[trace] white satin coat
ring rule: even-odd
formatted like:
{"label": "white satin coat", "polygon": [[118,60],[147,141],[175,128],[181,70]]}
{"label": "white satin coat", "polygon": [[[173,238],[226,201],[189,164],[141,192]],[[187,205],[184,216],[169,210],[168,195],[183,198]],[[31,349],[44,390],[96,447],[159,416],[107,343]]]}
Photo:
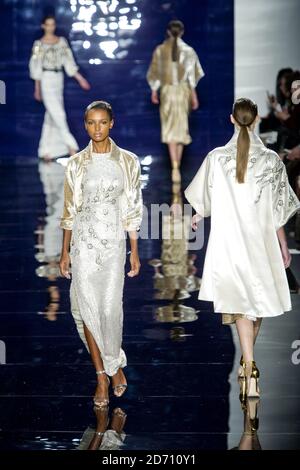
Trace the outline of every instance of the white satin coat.
{"label": "white satin coat", "polygon": [[279,315],[291,309],[290,293],[276,231],[299,209],[300,205],[296,196],[289,184],[284,165],[276,153],[266,148],[255,133],[250,132],[250,148],[248,166],[244,184],[238,184],[235,177],[238,130],[224,147],[216,148],[209,153],[185,193],[187,199],[196,211],[203,217],[211,216],[211,228],[205,260],[199,299],[213,302],[215,312],[224,313],[241,313],[254,320],[259,317],[270,317]]}

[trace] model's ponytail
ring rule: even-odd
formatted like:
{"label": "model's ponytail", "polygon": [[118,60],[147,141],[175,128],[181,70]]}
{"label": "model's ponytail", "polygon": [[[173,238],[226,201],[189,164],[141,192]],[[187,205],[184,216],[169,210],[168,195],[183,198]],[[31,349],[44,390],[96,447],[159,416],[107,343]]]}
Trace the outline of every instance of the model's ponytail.
{"label": "model's ponytail", "polygon": [[184,31],[184,26],[182,22],[178,20],[174,20],[169,23],[167,30],[169,34],[173,39],[172,52],[172,60],[173,62],[177,62],[179,58],[178,47],[178,37],[182,35]]}
{"label": "model's ponytail", "polygon": [[236,122],[240,127],[240,129],[237,141],[237,151],[236,178],[239,183],[244,183],[248,163],[250,144],[250,139],[248,129],[255,120],[257,115],[257,105],[249,99],[244,98],[240,98],[234,103],[233,110],[232,114]]}

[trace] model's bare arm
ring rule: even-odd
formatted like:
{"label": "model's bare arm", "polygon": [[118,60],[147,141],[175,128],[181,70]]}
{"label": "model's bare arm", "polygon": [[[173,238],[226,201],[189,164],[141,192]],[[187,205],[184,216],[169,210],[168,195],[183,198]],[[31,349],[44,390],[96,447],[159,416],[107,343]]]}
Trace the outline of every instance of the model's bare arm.
{"label": "model's bare arm", "polygon": [[69,253],[70,249],[70,245],[72,234],[72,230],[69,230],[63,229],[63,241],[61,254],[60,263],[59,263],[61,275],[66,278],[69,279],[71,278],[69,270],[70,268],[70,258]]}
{"label": "model's bare arm", "polygon": [[131,270],[127,273],[129,277],[133,277],[138,275],[139,273],[141,264],[140,263],[138,251],[138,236],[136,231],[130,231],[129,234],[131,250],[130,258]]}

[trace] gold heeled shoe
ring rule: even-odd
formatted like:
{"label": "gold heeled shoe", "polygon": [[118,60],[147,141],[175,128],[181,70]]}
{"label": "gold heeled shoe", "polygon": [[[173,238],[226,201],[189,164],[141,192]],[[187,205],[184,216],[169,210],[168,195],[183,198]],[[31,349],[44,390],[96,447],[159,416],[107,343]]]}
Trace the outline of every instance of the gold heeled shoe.
{"label": "gold heeled shoe", "polygon": [[260,392],[258,387],[258,383],[260,375],[259,371],[254,360],[250,362],[245,362],[243,367],[244,367],[245,376],[243,380],[242,393],[249,398],[255,397],[256,398],[260,397]]}
{"label": "gold heeled shoe", "polygon": [[240,361],[240,365],[238,371],[238,380],[239,380],[245,377],[245,363],[243,359],[243,356],[241,356]]}
{"label": "gold heeled shoe", "polygon": [[[94,400],[93,400],[95,408],[103,408],[107,407],[109,403],[109,399],[108,398],[100,397],[94,397]],[[106,374],[105,370],[100,370],[102,371],[96,371],[96,375],[98,376],[104,374]],[[106,376],[108,383],[108,387],[110,383],[110,381],[107,375]]]}
{"label": "gold heeled shoe", "polygon": [[[243,368],[243,373],[239,375],[240,389],[240,400],[243,404],[247,398],[260,398],[260,392],[258,387],[258,383],[260,375],[259,371],[256,365],[255,361],[247,362],[249,363],[244,362],[242,356],[240,363]],[[248,372],[251,366],[251,373]]]}
{"label": "gold heeled shoe", "polygon": [[179,167],[179,163],[176,161],[172,161],[172,176],[171,178],[173,183],[175,183],[179,184],[181,181],[181,175]]}
{"label": "gold heeled shoe", "polygon": [[260,391],[259,393],[258,383],[260,375],[259,371],[256,365],[255,361],[252,361],[251,366],[251,371],[249,383],[247,389],[247,394],[248,398],[252,397],[256,397],[256,398],[260,397]]}

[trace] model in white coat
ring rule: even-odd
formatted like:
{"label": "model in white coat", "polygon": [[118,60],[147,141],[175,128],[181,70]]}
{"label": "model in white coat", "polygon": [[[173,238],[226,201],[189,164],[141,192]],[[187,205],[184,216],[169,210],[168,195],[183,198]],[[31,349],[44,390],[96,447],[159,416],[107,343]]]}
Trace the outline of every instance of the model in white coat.
{"label": "model in white coat", "polygon": [[211,230],[205,260],[199,299],[214,302],[214,311],[223,314],[223,323],[236,323],[242,353],[240,375],[243,387],[242,392],[243,396],[259,396],[258,382],[259,372],[254,361],[254,344],[260,328],[262,318],[277,316],[291,309],[291,299],[285,270],[291,261],[284,230],[285,223],[300,207],[298,199],[289,184],[284,164],[275,152],[266,148],[253,130],[257,119],[257,107],[251,100],[242,98],[235,102],[231,118],[236,130],[231,140],[223,147],[216,148],[208,154],[195,177],[185,192],[185,196],[198,214],[194,217],[194,229],[201,217],[211,216]]}

